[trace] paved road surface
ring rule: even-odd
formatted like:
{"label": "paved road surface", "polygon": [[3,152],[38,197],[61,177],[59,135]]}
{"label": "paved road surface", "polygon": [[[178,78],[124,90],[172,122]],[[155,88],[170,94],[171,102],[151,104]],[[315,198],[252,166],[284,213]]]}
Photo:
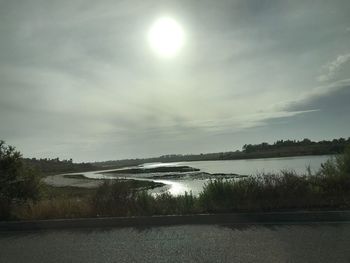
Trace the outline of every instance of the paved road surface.
{"label": "paved road surface", "polygon": [[350,263],[350,224],[344,223],[330,224],[276,225],[244,225],[233,227],[228,227],[211,225],[195,225],[143,228],[124,228],[84,230],[56,230],[33,232],[0,232],[0,262],[24,262],[28,263],[51,262],[153,262],[264,262],[268,263],[277,262],[328,262],[334,263],[339,262]]}

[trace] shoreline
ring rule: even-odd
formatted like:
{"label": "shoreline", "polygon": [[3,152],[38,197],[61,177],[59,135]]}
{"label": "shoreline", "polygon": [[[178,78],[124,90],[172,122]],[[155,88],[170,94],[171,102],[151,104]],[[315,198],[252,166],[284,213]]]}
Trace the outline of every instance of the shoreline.
{"label": "shoreline", "polygon": [[[197,187],[191,182],[215,179],[234,179],[246,177],[254,172],[243,169],[238,167],[251,167],[250,161],[257,162],[257,167],[266,166],[266,163],[261,163],[257,160],[265,160],[263,159],[250,159],[246,162],[241,160],[223,160],[226,162],[233,162],[228,167],[233,167],[219,172],[214,169],[207,168],[205,163],[211,163],[215,166],[215,161],[220,166],[219,160],[211,161],[204,161],[165,163],[158,163],[142,166],[133,166],[116,169],[110,169],[96,170],[88,172],[79,172],[50,175],[42,179],[47,184],[56,187],[72,187],[95,188],[102,184],[103,181],[108,180],[128,179],[132,180],[156,182],[160,181],[170,187],[179,188],[179,184],[182,184],[181,188],[191,191],[191,189],[187,189],[188,183],[193,186]],[[307,157],[303,156],[274,158],[270,158],[266,159],[267,162],[276,160],[287,164],[286,168],[290,160],[297,160],[294,162],[298,163],[298,158],[304,158],[312,160],[314,158],[320,158],[325,156],[314,155]],[[284,169],[276,165],[276,173]],[[296,171],[301,175],[300,166],[295,167]],[[157,189],[164,193],[164,189]],[[306,160],[305,165],[310,161]],[[231,171],[238,171],[234,173]],[[195,169],[196,167],[201,169]]]}
{"label": "shoreline", "polygon": [[272,159],[298,158],[299,157],[319,157],[328,156],[332,157],[337,155],[339,154],[319,154],[315,155],[302,155],[284,156],[262,157],[251,158],[233,159],[210,159],[206,160],[176,161],[169,161],[163,162],[159,161],[157,162],[141,163],[137,165],[127,165],[120,167],[112,166],[114,165],[108,166],[101,166],[96,169],[84,171],[68,171],[64,173],[62,173],[48,174],[43,176],[46,177],[58,175],[75,174],[90,173],[97,172],[95,173],[105,174],[104,171],[106,171],[106,173],[110,173],[114,171],[115,170],[123,170],[126,168],[136,168],[140,166],[140,165],[147,164],[157,163],[161,164],[174,163],[180,163],[182,164],[200,162],[207,162],[228,161],[236,161],[251,160]]}
{"label": "shoreline", "polygon": [[[105,169],[120,169],[128,167],[136,167],[143,164],[148,163],[182,163],[195,162],[218,161],[225,161],[252,160],[282,158],[308,157],[315,156],[315,157],[320,156],[333,156],[341,154],[332,152],[331,153],[313,154],[308,153],[304,154],[296,154],[298,155],[293,154],[289,155],[290,154],[281,154],[261,156],[246,156],[231,158],[218,158],[200,159],[196,159],[196,158],[189,160],[184,159],[172,160],[159,160],[159,158],[145,158],[135,159],[135,163],[137,161],[140,161],[134,164],[120,166],[120,167],[116,165],[110,165],[100,166],[100,168]],[[124,161],[123,159],[114,161],[112,162],[117,162]],[[96,170],[92,170],[90,171],[94,171]],[[103,163],[103,161],[100,162]]]}

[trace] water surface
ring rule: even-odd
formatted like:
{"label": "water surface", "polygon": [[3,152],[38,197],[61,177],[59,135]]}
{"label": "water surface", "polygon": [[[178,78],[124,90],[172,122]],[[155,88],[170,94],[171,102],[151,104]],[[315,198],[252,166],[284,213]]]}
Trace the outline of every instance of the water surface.
{"label": "water surface", "polygon": [[305,173],[308,166],[314,171],[318,170],[321,164],[332,156],[326,155],[321,156],[304,156],[294,157],[272,158],[253,159],[241,160],[208,161],[186,162],[182,162],[177,164],[183,165],[187,165],[192,167],[201,169],[201,171],[212,173],[235,173],[244,175],[248,175],[260,173],[276,173],[282,170],[292,170],[300,174]]}
{"label": "water surface", "polygon": [[[306,174],[308,166],[314,172],[320,168],[321,164],[332,156],[305,156],[295,157],[273,158],[269,158],[242,160],[208,161],[183,162],[169,163],[147,163],[137,166],[144,168],[152,168],[164,166],[188,166],[200,169],[200,172],[194,172],[198,174],[202,173],[219,174],[255,175],[259,173],[277,173],[284,170],[294,171],[299,174]],[[86,178],[103,179],[110,179],[121,178],[143,180],[158,182],[165,184],[167,186],[154,189],[150,192],[153,194],[158,194],[167,191],[173,195],[178,195],[183,194],[186,192],[191,192],[195,195],[197,195],[202,191],[203,187],[210,179],[205,179],[197,177],[201,179],[193,179],[196,177],[193,172],[188,172],[186,177],[168,179],[161,176],[169,175],[169,173],[152,173],[130,174],[105,174],[102,172],[107,172],[112,170],[101,170],[82,173]],[[53,181],[59,178],[59,174],[58,176],[48,178]],[[77,179],[72,179],[72,184],[79,183]],[[149,178],[156,175],[159,178]],[[65,182],[70,180],[65,178],[64,178]],[[62,180],[57,183],[62,183]]]}

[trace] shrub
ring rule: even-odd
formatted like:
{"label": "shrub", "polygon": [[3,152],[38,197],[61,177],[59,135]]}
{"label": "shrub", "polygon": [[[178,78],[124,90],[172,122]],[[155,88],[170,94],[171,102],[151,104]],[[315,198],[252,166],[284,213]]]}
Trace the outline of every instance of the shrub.
{"label": "shrub", "polygon": [[130,215],[133,210],[135,205],[137,190],[131,186],[132,182],[126,181],[123,182],[119,181],[110,182],[112,181],[105,181],[97,190],[92,202],[94,209],[99,216],[111,215],[118,216],[126,216]]}
{"label": "shrub", "polygon": [[5,145],[5,141],[0,141],[0,218],[5,219],[9,218],[14,205],[22,203],[28,200],[36,200],[39,198],[40,188],[40,180],[30,168],[24,166],[22,160],[20,152],[16,151],[14,147]]}
{"label": "shrub", "polygon": [[318,174],[322,176],[328,176],[333,177],[338,176],[345,176],[350,177],[350,145],[345,149],[344,153],[328,160],[324,163],[321,166],[321,168]]}

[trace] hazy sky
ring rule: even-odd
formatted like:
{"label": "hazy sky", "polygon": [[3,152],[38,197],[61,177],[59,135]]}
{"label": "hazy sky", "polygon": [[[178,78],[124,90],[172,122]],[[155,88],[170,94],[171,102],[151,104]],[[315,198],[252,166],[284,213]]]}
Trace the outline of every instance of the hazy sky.
{"label": "hazy sky", "polygon": [[[194,153],[236,150],[246,143],[272,142],[278,139],[301,139],[305,137],[316,140],[350,136],[350,0],[291,1],[255,0],[209,1],[188,0],[184,1],[88,0],[0,0],[0,138],[15,146],[26,156],[72,158],[76,161],[102,160],[152,156],[171,153]],[[182,27],[185,35],[185,45],[174,58],[163,58],[154,53],[147,42],[147,35],[153,22],[163,16],[173,17]]]}

